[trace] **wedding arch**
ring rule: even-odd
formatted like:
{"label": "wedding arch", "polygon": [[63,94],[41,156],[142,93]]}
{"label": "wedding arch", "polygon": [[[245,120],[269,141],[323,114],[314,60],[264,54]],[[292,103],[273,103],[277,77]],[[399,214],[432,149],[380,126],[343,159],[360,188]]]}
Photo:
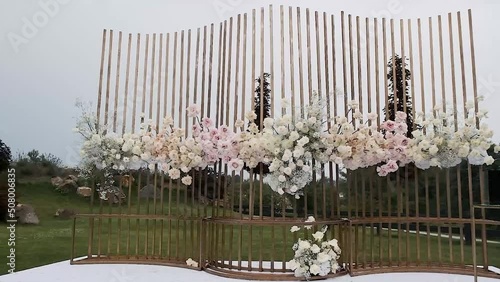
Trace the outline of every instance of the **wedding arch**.
{"label": "wedding arch", "polygon": [[[293,279],[293,274],[286,263],[295,256],[292,247],[298,238],[312,238],[312,234],[326,226],[325,237],[338,239],[342,252],[338,261],[339,271],[328,276],[345,274],[358,275],[386,272],[421,271],[474,274],[474,265],[484,265],[476,270],[480,276],[499,277],[488,269],[488,226],[498,223],[486,218],[484,209],[475,210],[475,205],[487,204],[485,167],[464,163],[449,167],[423,170],[413,163],[404,164],[386,176],[378,176],[375,166],[350,170],[332,160],[318,160],[313,157],[311,178],[300,196],[290,196],[290,188],[273,191],[264,175],[269,171],[269,164],[244,164],[240,171],[228,170],[228,164],[218,159],[203,169],[186,171],[186,180],[162,172],[158,163],[135,169],[117,169],[111,176],[95,170],[92,187],[100,193],[93,193],[89,213],[77,215],[74,222],[72,263],[128,263],[169,265],[195,268],[226,277],[274,280]],[[405,112],[404,122],[412,129],[416,129],[419,112],[444,112],[458,124],[466,120],[468,110],[479,112],[471,10],[426,18],[410,19],[363,18],[344,13],[334,15],[302,8],[270,6],[232,17],[220,23],[170,33],[134,34],[111,30],[103,30],[96,115],[102,131],[133,134],[144,130],[144,122],[159,131],[163,124],[185,129],[176,133],[183,139],[198,130],[188,107],[193,104],[199,105],[196,114],[211,118],[215,126],[226,125],[229,130],[240,133],[241,120],[260,103],[259,124],[263,125],[267,103],[270,117],[299,116],[317,98],[323,101],[325,120],[321,125],[325,131],[336,127],[336,116],[355,119],[352,100],[357,101],[354,109],[375,114],[369,120],[369,125],[382,125],[397,110]],[[106,177],[112,178],[114,190],[104,190]],[[85,241],[75,235],[82,227],[87,235]],[[76,251],[81,244],[87,246],[85,255]],[[282,99],[288,99],[290,106],[284,109]],[[302,230],[290,234],[295,225]],[[266,90],[269,94],[267,102],[262,95]],[[315,220],[304,221],[311,215]]]}

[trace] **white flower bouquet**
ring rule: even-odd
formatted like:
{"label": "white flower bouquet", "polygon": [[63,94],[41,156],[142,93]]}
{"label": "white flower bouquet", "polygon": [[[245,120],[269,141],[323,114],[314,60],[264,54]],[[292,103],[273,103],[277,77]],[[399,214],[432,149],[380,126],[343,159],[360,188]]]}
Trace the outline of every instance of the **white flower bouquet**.
{"label": "white flower bouquet", "polygon": [[[304,277],[307,281],[313,276],[325,276],[331,273],[336,273],[340,268],[338,261],[341,254],[341,250],[336,239],[326,240],[326,234],[328,227],[324,226],[322,229],[312,234],[313,239],[306,240],[298,239],[297,243],[294,244],[292,248],[294,252],[294,258],[287,263],[288,268],[294,271],[294,275],[297,277]],[[293,226],[290,232],[296,232],[300,230],[301,227]]]}

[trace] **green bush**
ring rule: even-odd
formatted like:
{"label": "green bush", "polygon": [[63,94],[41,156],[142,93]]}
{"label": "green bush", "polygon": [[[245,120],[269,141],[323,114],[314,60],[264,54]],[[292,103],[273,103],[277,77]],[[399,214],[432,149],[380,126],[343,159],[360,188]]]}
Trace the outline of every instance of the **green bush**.
{"label": "green bush", "polygon": [[31,176],[35,177],[46,176],[54,176],[59,175],[63,173],[62,162],[59,158],[52,154],[38,153],[40,152],[36,150],[32,150],[27,153],[19,153],[15,159],[15,166],[20,176]]}
{"label": "green bush", "polygon": [[0,141],[0,172],[4,171],[5,170],[9,167],[11,160],[11,152],[9,147],[1,140]]}

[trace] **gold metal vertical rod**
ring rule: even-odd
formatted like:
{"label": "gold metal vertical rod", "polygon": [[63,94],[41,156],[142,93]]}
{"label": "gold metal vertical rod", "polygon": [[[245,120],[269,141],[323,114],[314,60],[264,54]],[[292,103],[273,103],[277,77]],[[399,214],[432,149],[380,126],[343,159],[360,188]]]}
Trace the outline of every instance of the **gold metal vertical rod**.
{"label": "gold metal vertical rod", "polygon": [[[142,91],[143,93],[142,97],[141,116],[145,115],[146,109],[146,96],[147,76],[148,62],[149,42],[149,34],[146,34],[145,51],[144,64],[143,87]],[[144,118],[141,118],[141,124],[144,120]]]}
{"label": "gold metal vertical rod", "polygon": [[208,94],[207,103],[207,112],[206,116],[210,116],[211,103],[212,83],[212,75],[213,55],[214,28],[214,24],[211,24],[210,34],[210,38],[209,59],[209,63],[208,82],[207,90]]}
{"label": "gold metal vertical rod", "polygon": [[[207,26],[204,26],[203,31],[203,44],[202,59],[202,63],[201,84],[201,116],[204,116],[205,112],[206,104],[205,100],[206,100],[207,93],[205,92],[206,68],[207,62],[206,58],[207,54]],[[204,222],[201,223],[204,224]],[[201,184],[201,179],[200,182]]]}
{"label": "gold metal vertical rod", "polygon": [[[274,35],[273,20],[273,9],[272,5],[273,4],[269,5],[269,43],[270,71],[270,75],[271,73],[270,82],[270,86],[271,94],[270,92],[271,100],[271,110],[270,114],[272,118],[274,115],[275,102],[274,95],[274,48],[273,39]],[[274,265],[273,263],[273,267],[274,269]],[[273,230],[274,232],[274,227]]]}
{"label": "gold metal vertical rod", "polygon": [[[304,106],[304,98],[303,73],[303,66],[302,53],[303,55],[302,48],[302,41],[301,30],[302,30],[300,14],[300,9],[301,8],[297,7],[297,36],[298,52],[299,74],[299,99],[300,103],[299,106],[302,107]],[[306,198],[307,194],[304,194],[304,199]],[[302,113],[302,109],[301,107],[301,111]],[[307,210],[307,206],[305,209]]]}
{"label": "gold metal vertical rod", "polygon": [[152,56],[151,63],[150,86],[149,111],[149,119],[152,120],[153,118],[153,111],[154,91],[154,72],[155,68],[156,50],[156,34],[157,33],[153,34],[152,47]]}
{"label": "gold metal vertical rod", "polygon": [[432,90],[431,92],[432,96],[432,100],[433,112],[435,116],[436,114],[434,108],[436,105],[436,100],[435,93],[436,95],[435,83],[434,58],[433,37],[433,31],[432,26],[433,26],[431,17],[428,18],[429,24],[429,41],[430,55],[430,59],[431,73],[430,71],[431,77],[431,81]]}
{"label": "gold metal vertical rod", "polygon": [[107,129],[108,121],[109,108],[110,90],[111,77],[112,61],[113,41],[113,30],[110,30],[110,34],[108,52],[107,72],[106,89],[105,104],[104,121],[104,125],[105,129]]}
{"label": "gold metal vertical rod", "polygon": [[443,48],[442,23],[442,19],[441,15],[438,15],[438,28],[439,50],[440,63],[441,77],[441,87],[442,101],[441,100],[443,112],[444,111],[446,111],[446,89],[445,80],[444,61]]}
{"label": "gold metal vertical rod", "polygon": [[[359,110],[362,114],[363,112],[363,89],[362,80],[363,82],[362,74],[361,59],[362,61],[361,51],[360,30],[361,29],[360,24],[360,17],[356,15],[356,39],[357,51],[356,49],[357,57],[357,61],[358,67],[357,67],[358,89],[358,94]],[[363,200],[363,206],[364,204],[364,198]],[[364,227],[363,230],[365,230]]]}
{"label": "gold metal vertical rod", "polygon": [[[264,78],[264,65],[265,53],[264,44],[265,32],[264,15],[265,9],[261,7],[260,38],[260,60],[261,58],[260,65],[261,80],[260,91],[260,119],[261,129],[263,128],[264,110]],[[263,218],[263,168],[260,164],[259,185],[259,214],[261,221]],[[263,245],[263,228],[261,225],[259,232],[259,270],[263,272],[263,255],[262,251]]]}
{"label": "gold metal vertical rod", "polygon": [[[237,119],[238,117],[238,99],[239,95],[238,94],[239,80],[240,58],[240,53],[241,31],[241,15],[238,15],[237,18],[236,35],[237,33],[236,46],[236,57],[235,76],[234,97],[235,97],[234,104],[233,119]],[[233,125],[233,131],[236,132],[236,127],[234,122]]]}
{"label": "gold metal vertical rod", "polygon": [[231,80],[231,72],[232,54],[233,36],[232,38],[233,30],[233,18],[232,16],[229,20],[229,36],[228,40],[229,46],[228,51],[227,74],[226,91],[227,91],[225,100],[226,104],[226,107],[224,111],[225,113],[225,126],[229,126],[230,121],[229,120],[230,112]]}
{"label": "gold metal vertical rod", "polygon": [[[285,45],[284,24],[284,9],[283,5],[280,5],[280,56],[281,61],[280,59],[281,65],[280,63],[281,84],[281,100],[285,99],[285,76],[286,78],[285,69]],[[281,114],[284,115],[285,113],[285,108],[281,107],[282,109]]]}
{"label": "gold metal vertical rod", "polygon": [[290,58],[289,56],[290,64],[290,75],[291,97],[291,106],[292,116],[295,116],[295,97],[294,78],[295,74],[294,61],[294,52],[293,41],[294,43],[293,36],[293,27],[292,14],[293,12],[292,7],[289,7],[289,33],[290,41],[289,39],[290,53]]}
{"label": "gold metal vertical rod", "polygon": [[122,40],[122,33],[120,30],[119,35],[117,50],[117,63],[116,67],[117,67],[116,71],[115,92],[114,103],[113,122],[113,132],[116,132],[117,123],[118,103],[118,99],[120,75],[121,52]]}
{"label": "gold metal vertical rod", "polygon": [[[463,37],[461,20],[461,16],[460,12],[457,12],[458,37],[459,47],[460,67],[463,101],[463,107],[464,115],[466,112],[467,88],[466,82],[465,71],[465,65],[463,45]],[[457,180],[458,186],[457,184],[458,194],[458,207],[459,219],[463,218],[462,194],[461,179],[461,168],[457,165]],[[463,238],[464,238],[463,228],[460,228],[460,234],[461,242],[460,246],[461,258],[461,265],[465,268],[464,256],[465,258]],[[457,119],[458,122],[458,116]]]}
{"label": "gold metal vertical rod", "polygon": [[127,59],[126,72],[124,98],[124,106],[122,119],[122,134],[125,134],[127,114],[128,102],[129,80],[130,70],[131,44],[132,40],[132,34],[129,33],[128,39],[127,50]]}
{"label": "gold metal vertical rod", "polygon": [[[185,93],[186,101],[184,107],[181,109],[185,111],[184,112],[185,123],[184,123],[186,135],[185,136],[187,137],[190,124],[189,124],[187,112],[186,108],[192,103],[191,100],[190,94],[191,74],[191,43],[191,29],[188,30],[187,39],[187,51],[186,72],[186,88]],[[187,195],[187,193],[184,194]]]}
{"label": "gold metal vertical rod", "polygon": [[[414,84],[415,78],[414,68],[413,45],[412,24],[411,19],[408,19],[408,30],[409,46],[410,68],[410,72],[413,78],[410,82],[411,88],[410,88],[412,100],[412,115],[414,118],[416,114],[415,83]],[[419,185],[418,176],[418,169],[414,166],[414,181],[415,189],[414,194],[415,192],[415,216],[420,218],[419,209],[419,192],[418,183]],[[416,226],[416,255],[417,265],[421,264],[420,263],[420,225],[419,222]],[[414,126],[411,130],[415,130]]]}
{"label": "gold metal vertical rod", "polygon": [[97,112],[96,110],[97,118],[97,122],[100,123],[100,116],[102,100],[102,86],[103,82],[104,66],[105,53],[106,43],[106,38],[107,30],[105,29],[104,28],[102,37],[101,58],[100,64],[99,79],[98,91],[97,108]]}
{"label": "gold metal vertical rod", "polygon": [[166,36],[165,58],[164,83],[164,96],[163,113],[164,113],[162,117],[164,118],[170,115],[167,112],[168,93],[169,85],[169,68],[170,48],[170,33],[167,33]]}
{"label": "gold metal vertical rod", "polygon": [[[200,48],[200,40],[201,32],[200,28],[197,28],[196,37],[196,41],[195,62],[195,68],[194,73],[195,71],[194,77],[193,98],[193,102],[197,104],[199,103],[198,100],[198,91],[197,93],[198,87],[199,68]],[[202,105],[201,103],[201,107],[204,107],[203,103]],[[204,92],[202,92],[202,97],[204,94]]]}

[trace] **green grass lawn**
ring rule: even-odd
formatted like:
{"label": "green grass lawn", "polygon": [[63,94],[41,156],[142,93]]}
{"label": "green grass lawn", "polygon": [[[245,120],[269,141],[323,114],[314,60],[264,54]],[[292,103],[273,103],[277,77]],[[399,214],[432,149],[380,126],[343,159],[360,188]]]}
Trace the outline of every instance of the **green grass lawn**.
{"label": "green grass lawn", "polygon": [[[55,191],[47,179],[20,182],[17,187],[18,200],[22,203],[34,206],[40,219],[40,225],[28,226],[17,225],[16,234],[16,271],[69,259],[71,250],[71,236],[73,220],[62,220],[53,216],[58,208],[70,208],[82,213],[89,213],[89,201],[76,195],[63,195]],[[92,253],[97,254],[100,248],[102,254],[125,254],[129,245],[129,254],[152,254],[181,259],[188,257],[196,258],[198,253],[198,224],[187,221],[167,220],[106,219],[94,219],[94,236]],[[290,260],[292,255],[291,246],[303,233],[292,235],[289,231],[290,226],[242,226],[235,225],[231,227],[221,227],[216,235],[212,232],[211,244],[207,248],[212,251],[212,258],[226,260],[231,259],[254,260],[263,259]],[[428,237],[423,234],[419,236],[420,247],[417,251],[417,235],[402,233],[401,245],[398,245],[398,232],[392,231],[390,235],[387,230],[369,240],[372,229],[368,226],[357,228],[358,244],[353,247],[359,261],[378,261],[381,252],[385,261],[390,255],[396,264],[399,253],[403,259],[414,262],[420,254],[420,262],[439,261],[439,250],[441,250],[441,262],[446,263],[451,262],[449,238]],[[182,191],[175,190],[170,195],[165,191],[164,208],[163,213],[168,214],[170,202],[170,214],[182,214],[187,216],[201,214],[211,214],[217,211],[195,204],[192,209],[184,202],[186,198]],[[78,218],[76,228],[76,236],[75,257],[87,255],[88,242],[89,219]],[[500,266],[500,244],[488,244],[489,265]],[[460,240],[451,240],[451,253],[455,263],[460,262],[461,250]],[[0,251],[3,262],[8,253],[7,232],[0,232]],[[103,212],[119,213],[128,211],[128,205],[110,207],[106,204],[101,206]],[[153,211],[153,202],[141,201],[139,213],[144,214]],[[471,246],[464,245],[463,250],[465,264],[472,264]],[[137,213],[139,205],[133,200],[129,205],[132,213]],[[338,228],[333,227],[331,237],[339,237]],[[480,243],[478,245],[478,262],[482,264]],[[178,192],[181,200],[181,204],[174,204]],[[161,205],[157,202],[157,213],[161,213]],[[93,211],[98,213],[100,205],[96,204]],[[7,273],[7,268],[0,269],[0,274]],[[406,252],[406,240],[408,240],[410,248]],[[354,231],[349,237],[356,236]],[[363,242],[363,234],[367,239]],[[5,229],[5,223],[0,228]]]}

